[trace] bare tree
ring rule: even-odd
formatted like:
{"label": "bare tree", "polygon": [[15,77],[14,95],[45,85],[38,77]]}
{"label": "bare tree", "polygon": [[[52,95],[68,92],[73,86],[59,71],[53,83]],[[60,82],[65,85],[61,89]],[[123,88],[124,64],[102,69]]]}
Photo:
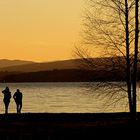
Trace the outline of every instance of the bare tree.
{"label": "bare tree", "polygon": [[109,57],[111,62],[102,62],[107,65],[103,65],[106,70],[108,67],[108,71],[118,69],[118,70],[122,69],[124,71],[126,84],[126,88],[130,112],[135,119],[136,117],[136,91],[137,83],[136,85],[137,76],[138,54],[138,49],[139,27],[139,12],[138,14],[139,8],[138,10],[139,4],[139,0],[88,0],[88,7],[85,13],[84,30],[83,40],[84,48],[86,45],[86,52],[85,50],[78,47],[76,49],[76,55],[83,59],[84,64],[87,64],[91,69],[93,68],[97,68],[99,63],[95,63],[91,60],[93,60],[93,56],[91,55],[97,55],[94,53],[89,52],[89,50],[93,48],[95,50],[97,49],[101,51],[102,57],[104,56],[102,55]]}

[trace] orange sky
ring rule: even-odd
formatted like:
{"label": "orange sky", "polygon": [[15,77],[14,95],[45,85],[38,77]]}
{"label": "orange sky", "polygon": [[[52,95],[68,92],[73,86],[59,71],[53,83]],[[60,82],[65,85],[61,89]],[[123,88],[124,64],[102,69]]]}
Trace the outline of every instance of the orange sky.
{"label": "orange sky", "polygon": [[84,0],[1,0],[0,3],[0,59],[17,59],[37,61],[49,61],[62,60],[72,58],[72,53],[74,46],[74,44],[78,42],[80,35],[81,29],[82,13]]}

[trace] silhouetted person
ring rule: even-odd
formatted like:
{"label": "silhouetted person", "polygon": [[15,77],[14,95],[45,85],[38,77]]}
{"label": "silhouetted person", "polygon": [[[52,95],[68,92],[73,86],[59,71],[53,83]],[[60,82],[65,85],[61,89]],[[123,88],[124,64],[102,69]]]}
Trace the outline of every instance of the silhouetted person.
{"label": "silhouetted person", "polygon": [[5,105],[5,114],[9,113],[8,112],[8,109],[11,97],[11,93],[9,89],[9,87],[6,87],[2,92],[4,95],[3,101]]}
{"label": "silhouetted person", "polygon": [[22,92],[21,93],[19,89],[16,89],[18,90],[14,93],[13,97],[16,103],[17,108],[17,112],[18,114],[21,113],[22,105],[22,95],[23,97]]}

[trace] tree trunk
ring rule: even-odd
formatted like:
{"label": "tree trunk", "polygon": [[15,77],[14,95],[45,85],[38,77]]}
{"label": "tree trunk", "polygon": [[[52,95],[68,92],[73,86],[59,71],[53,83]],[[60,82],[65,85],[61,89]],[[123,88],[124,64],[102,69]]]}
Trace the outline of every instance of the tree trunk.
{"label": "tree trunk", "polygon": [[129,104],[129,109],[131,114],[133,111],[132,99],[131,86],[131,78],[130,63],[130,55],[129,40],[129,29],[128,24],[129,26],[128,17],[128,5],[127,0],[125,0],[125,18],[126,30],[125,28],[126,32],[125,30],[126,36],[126,63],[127,63],[126,67],[126,71],[127,75],[126,76],[127,80],[126,78],[127,86],[128,98]]}
{"label": "tree trunk", "polygon": [[134,55],[134,59],[133,74],[133,80],[132,78],[133,82],[132,80],[133,88],[133,117],[136,118],[136,114],[137,110],[136,107],[137,109],[136,98],[136,93],[137,81],[136,83],[137,77],[137,69],[138,55],[138,39],[139,31],[138,27],[139,23],[138,16],[138,8],[139,10],[138,5],[139,7],[138,3],[139,5],[139,0],[136,0],[135,7],[135,42]]}

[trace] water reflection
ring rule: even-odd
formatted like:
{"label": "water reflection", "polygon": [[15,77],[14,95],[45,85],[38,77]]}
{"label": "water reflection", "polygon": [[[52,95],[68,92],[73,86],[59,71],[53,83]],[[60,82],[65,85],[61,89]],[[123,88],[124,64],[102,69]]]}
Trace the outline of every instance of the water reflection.
{"label": "water reflection", "polygon": [[[62,83],[56,82],[58,83],[6,83],[1,83],[0,86],[1,91],[5,86],[9,86],[10,89],[12,93],[13,94],[18,87],[23,93],[23,108],[22,112],[72,112],[74,113],[79,112],[83,113],[88,112],[92,113],[97,112],[113,112],[128,111],[127,104],[126,106],[127,100],[127,99],[124,100],[120,103],[115,106],[113,105],[106,107],[108,106],[103,106],[105,100],[102,100],[102,98],[98,98],[94,95],[98,95],[99,90],[96,90],[96,84],[98,83],[92,83],[92,89],[91,87],[91,83]],[[9,112],[16,112],[16,109],[15,104],[13,98],[10,103]],[[0,100],[0,113],[4,113],[4,106],[2,100],[2,95],[1,93]],[[103,92],[106,90],[100,90]]]}

